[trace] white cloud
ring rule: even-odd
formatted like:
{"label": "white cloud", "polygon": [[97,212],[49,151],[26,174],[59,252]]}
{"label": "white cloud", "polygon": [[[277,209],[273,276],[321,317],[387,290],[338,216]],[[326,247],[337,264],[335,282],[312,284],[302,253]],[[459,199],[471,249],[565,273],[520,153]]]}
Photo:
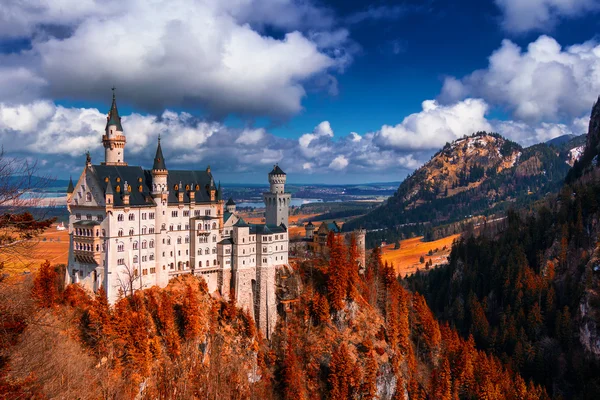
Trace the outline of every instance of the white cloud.
{"label": "white cloud", "polygon": [[409,115],[401,123],[394,126],[385,125],[375,133],[375,140],[379,145],[404,150],[431,150],[441,148],[445,143],[480,130],[491,131],[492,127],[485,117],[489,106],[484,101],[477,99],[467,99],[446,107],[433,100],[423,101],[421,112]]}
{"label": "white cloud", "polygon": [[460,80],[450,77],[446,79],[439,99],[446,103],[453,103],[465,97],[480,97],[490,104],[508,109],[513,115],[515,119],[529,122],[569,120],[587,115],[600,91],[600,46],[594,40],[562,49],[553,37],[541,36],[534,42],[530,43],[525,51],[509,40],[504,40],[501,47],[490,56],[488,68],[476,71]]}
{"label": "white cloud", "polygon": [[579,16],[586,12],[599,10],[599,2],[596,0],[494,0],[503,14],[502,26],[506,30],[513,33],[524,33],[532,30],[543,31],[547,31],[553,28],[558,22],[560,18],[571,18]]}
{"label": "white cloud", "polygon": [[[6,81],[4,74],[20,75],[21,79],[10,79],[0,101],[14,101],[13,92],[33,93],[29,99],[20,98],[16,101],[33,100],[40,96],[96,100],[106,98],[108,87],[113,84],[119,88],[119,99],[149,110],[156,110],[183,105],[203,107],[213,114],[265,115],[276,118],[287,117],[300,111],[306,82],[330,75],[330,70],[341,70],[353,59],[344,45],[349,43],[348,32],[334,28],[331,12],[308,1],[278,0],[238,0],[225,2],[217,0],[155,0],[151,6],[144,0],[117,1],[65,0],[39,3],[33,0],[9,0],[0,11],[0,38],[13,35],[35,36],[31,49],[11,57],[11,65],[18,65],[20,69],[0,69],[0,82]],[[263,32],[265,26],[283,30],[281,38],[266,36]],[[318,42],[308,36],[308,32],[319,29],[322,33]],[[26,87],[35,81],[36,92]],[[335,80],[327,79],[329,91]]]}
{"label": "white cloud", "polygon": [[329,168],[334,170],[338,170],[339,171],[344,169],[348,166],[349,162],[343,155],[340,155],[335,158],[332,161],[329,165]]}
{"label": "white cloud", "polygon": [[260,128],[258,129],[248,130],[244,130],[241,135],[237,138],[235,142],[241,144],[253,145],[259,142],[265,137],[265,133],[264,129]]}
{"label": "white cloud", "polygon": [[362,138],[359,134],[355,132],[351,132],[349,136],[350,136],[350,140],[354,142],[359,142],[363,139]]}

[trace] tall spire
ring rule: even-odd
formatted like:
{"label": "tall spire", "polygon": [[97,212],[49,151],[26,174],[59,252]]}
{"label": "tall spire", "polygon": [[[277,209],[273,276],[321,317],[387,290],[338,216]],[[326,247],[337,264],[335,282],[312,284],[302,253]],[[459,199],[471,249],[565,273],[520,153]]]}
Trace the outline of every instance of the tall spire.
{"label": "tall spire", "polygon": [[158,138],[158,144],[155,157],[154,159],[153,170],[167,170],[166,165],[164,159],[160,142],[160,135]]}
{"label": "tall spire", "polygon": [[68,183],[67,193],[70,194],[74,192],[74,187],[72,179],[72,177],[70,177],[69,184]]}
{"label": "tall spire", "polygon": [[121,123],[121,119],[119,115],[116,103],[115,88],[113,85],[112,90],[113,94],[112,103],[110,110],[107,117],[107,124],[105,130],[111,125],[115,125],[118,131],[123,132],[123,129]]}

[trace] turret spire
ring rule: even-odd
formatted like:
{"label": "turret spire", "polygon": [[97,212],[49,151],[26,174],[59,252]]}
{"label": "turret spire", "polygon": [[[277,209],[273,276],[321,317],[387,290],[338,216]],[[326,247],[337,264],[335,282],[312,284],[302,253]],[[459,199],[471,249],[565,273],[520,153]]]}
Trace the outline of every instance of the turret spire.
{"label": "turret spire", "polygon": [[114,85],[112,88],[113,94],[111,107],[107,117],[107,124],[105,130],[107,130],[110,125],[115,125],[117,131],[124,132],[121,123],[121,119],[119,115],[116,103],[115,89]]}
{"label": "turret spire", "polygon": [[70,194],[74,192],[74,185],[72,179],[72,177],[70,177],[69,184],[68,183],[67,193]]}
{"label": "turret spire", "polygon": [[161,146],[160,139],[160,135],[158,138],[158,143],[155,157],[154,159],[153,170],[166,170],[167,168],[164,159]]}

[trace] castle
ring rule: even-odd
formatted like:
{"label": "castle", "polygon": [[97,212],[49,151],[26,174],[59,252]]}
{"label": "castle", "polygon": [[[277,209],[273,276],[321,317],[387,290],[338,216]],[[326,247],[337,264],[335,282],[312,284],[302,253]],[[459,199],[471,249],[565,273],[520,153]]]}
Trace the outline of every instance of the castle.
{"label": "castle", "polygon": [[99,165],[93,165],[88,153],[83,171],[76,184],[70,180],[67,197],[70,240],[67,283],[78,283],[87,289],[95,291],[102,287],[111,303],[138,290],[154,286],[165,287],[171,278],[184,274],[200,275],[206,280],[210,293],[218,293],[227,299],[233,293],[239,306],[251,312],[257,325],[268,339],[277,322],[277,303],[275,289],[276,269],[288,264],[288,218],[291,195],[285,192],[286,174],[276,165],[268,175],[270,190],[262,196],[266,207],[266,224],[249,224],[237,215],[234,201],[223,202],[221,185],[216,186],[209,166],[203,170],[172,170],[167,168],[159,137],[152,169],[146,170],[139,166],[129,166],[125,160],[126,140],[113,91],[113,98],[102,140],[105,151],[105,160]]}

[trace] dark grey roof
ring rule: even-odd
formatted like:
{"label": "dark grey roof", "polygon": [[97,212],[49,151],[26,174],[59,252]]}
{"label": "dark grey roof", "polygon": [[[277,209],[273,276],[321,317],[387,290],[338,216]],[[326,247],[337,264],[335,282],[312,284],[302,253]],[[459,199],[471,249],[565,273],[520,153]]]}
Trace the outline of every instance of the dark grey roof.
{"label": "dark grey roof", "polygon": [[226,245],[230,245],[234,243],[233,242],[232,238],[228,238],[221,240],[218,244]]}
{"label": "dark grey roof", "polygon": [[279,226],[271,224],[253,224],[251,225],[250,226],[250,233],[254,234],[254,233],[267,235],[268,234],[283,233],[287,231],[285,227],[283,226]]}
{"label": "dark grey roof", "polygon": [[236,204],[231,197],[230,197],[226,204],[226,206],[236,205]]}
{"label": "dark grey roof", "polygon": [[230,218],[235,214],[233,214],[228,212],[224,212],[223,215],[223,222],[226,223],[229,219]]}
{"label": "dark grey roof", "polygon": [[167,170],[163,155],[160,142],[160,136],[158,139],[158,143],[153,165],[153,170]]}
{"label": "dark grey roof", "polygon": [[286,175],[282,169],[277,165],[275,165],[273,169],[269,174],[270,175]]}
{"label": "dark grey roof", "polygon": [[312,221],[309,221],[307,225],[305,226],[308,227],[314,227],[314,223],[313,225]]}
{"label": "dark grey roof", "polygon": [[191,218],[194,220],[213,220],[219,219],[215,216],[210,216],[204,215],[206,216],[200,216]]}
{"label": "dark grey roof", "polygon": [[121,123],[121,119],[118,112],[114,90],[113,88],[113,95],[112,104],[109,113],[107,117],[107,122],[105,130],[107,130],[110,125],[116,125],[118,131],[124,132]]}
{"label": "dark grey roof", "polygon": [[70,194],[74,192],[74,187],[72,179],[72,177],[70,177],[69,184],[68,183],[67,193]]}
{"label": "dark grey roof", "polygon": [[217,192],[217,200],[221,201],[222,199],[222,190],[220,180],[219,182]]}
{"label": "dark grey roof", "polygon": [[[114,196],[114,207],[123,206],[122,196],[125,182],[131,187],[129,206],[151,206],[156,204],[150,195],[152,190],[152,176],[151,171],[135,166],[93,165],[92,170],[102,191],[109,194],[112,189]],[[190,191],[185,189],[187,185],[195,194],[195,203],[210,203],[210,188],[215,189],[211,174],[206,171],[191,171],[169,170],[167,181],[169,194],[168,199],[168,204],[178,204],[178,194],[181,189],[183,193],[183,203],[190,203],[189,195]]]}
{"label": "dark grey roof", "polygon": [[239,227],[250,227],[241,217],[234,225],[234,226]]}

